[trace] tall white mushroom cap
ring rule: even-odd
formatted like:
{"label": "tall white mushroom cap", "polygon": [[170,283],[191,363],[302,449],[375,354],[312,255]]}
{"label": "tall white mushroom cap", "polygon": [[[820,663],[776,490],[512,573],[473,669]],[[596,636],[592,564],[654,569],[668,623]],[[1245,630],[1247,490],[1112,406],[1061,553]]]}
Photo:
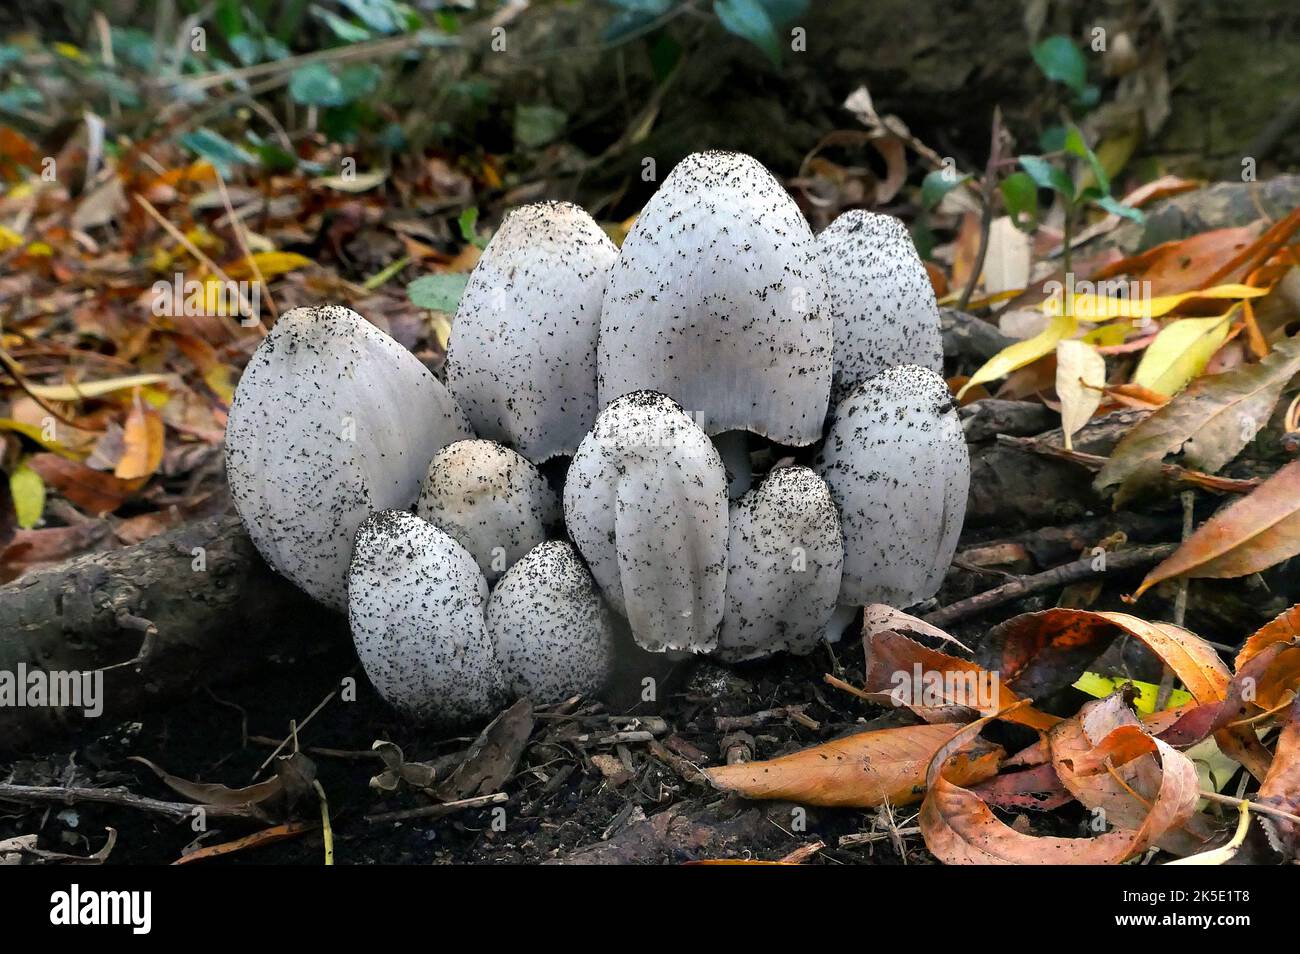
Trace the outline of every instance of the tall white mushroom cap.
{"label": "tall white mushroom cap", "polygon": [[431,457],[447,443],[472,436],[467,419],[447,390],[416,357],[355,312],[339,306],[294,309],[282,315],[253,354],[239,382],[229,411],[225,442],[227,471],[232,498],[252,541],[269,564],[317,600],[339,610],[346,608],[347,576],[355,531],[365,517],[377,510],[409,507],[415,500]]}
{"label": "tall white mushroom cap", "polygon": [[473,558],[449,535],[405,511],[386,510],[369,517],[358,530],[350,574],[348,599],[350,623],[358,655],[369,679],[385,700],[413,721],[451,724],[480,718],[492,713],[503,700],[504,687],[498,661],[483,618],[489,589]]}
{"label": "tall white mushroom cap", "polygon": [[529,551],[546,539],[547,528],[561,523],[559,498],[536,467],[521,455],[491,440],[466,440],[447,445],[433,457],[416,506],[416,514],[448,533],[473,556],[490,585]]}
{"label": "tall white mushroom cap", "polygon": [[555,701],[577,694],[589,695],[598,691],[609,677],[614,651],[614,621],[592,577],[574,547],[568,542],[548,541],[532,549],[503,576],[488,600],[485,619],[510,694],[541,703]]}
{"label": "tall white mushroom cap", "polygon": [[448,383],[480,436],[500,441],[538,464],[558,455],[571,455],[593,423],[598,410],[596,384],[596,349],[605,280],[619,250],[584,209],[567,202],[542,202],[512,210],[487,245],[463,293],[452,328],[447,361]]}
{"label": "tall white mushroom cap", "polygon": [[964,521],[971,466],[960,423],[945,381],[931,370],[915,366],[899,366],[885,371],[855,388],[839,405],[817,464],[839,509],[844,539],[844,563],[840,602],[857,606],[880,602],[902,608],[935,595],[952,560]]}
{"label": "tall white mushroom cap", "polygon": [[826,288],[810,228],[795,203],[768,170],[752,157],[737,153],[713,151],[692,154],[679,162],[644,208],[627,237],[609,279],[601,319],[598,363],[601,405],[639,388],[663,392],[688,409],[708,435],[744,429],[784,444],[804,446],[820,439],[828,405],[832,366],[832,328],[825,306]]}
{"label": "tall white mushroom cap", "polygon": [[844,555],[839,517],[825,481],[805,466],[777,468],[756,488],[745,493],[731,508],[725,614],[715,655],[731,662],[761,657],[782,650],[798,654],[810,653],[820,642],[823,628],[834,612],[840,588]]}
{"label": "tall white mushroom cap", "polygon": [[828,312],[834,323],[834,377],[831,402],[836,405],[858,384],[892,366],[911,364],[942,372],[942,347],[939,310],[929,277],[904,224],[896,217],[853,209],[838,216],[817,238],[819,256],[828,282]]}
{"label": "tall white mushroom cap", "polygon": [[714,649],[724,609],[728,527],[726,475],[715,447],[675,402],[660,393],[638,391],[619,398],[602,411],[592,432],[582,441],[568,471],[563,497],[567,528],[611,606],[628,620],[636,642],[648,651],[681,650],[704,652]]}

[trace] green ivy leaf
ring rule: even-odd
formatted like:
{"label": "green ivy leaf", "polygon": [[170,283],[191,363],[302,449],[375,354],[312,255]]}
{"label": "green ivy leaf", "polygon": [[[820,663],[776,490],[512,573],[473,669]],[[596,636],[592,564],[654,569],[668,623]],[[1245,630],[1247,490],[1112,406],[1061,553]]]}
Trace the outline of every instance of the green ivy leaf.
{"label": "green ivy leaf", "polygon": [[461,236],[466,241],[480,248],[485,247],[486,241],[478,235],[476,227],[479,216],[479,209],[475,206],[470,206],[463,211],[458,218],[458,225]]}
{"label": "green ivy leaf", "polygon": [[1039,187],[1050,189],[1062,195],[1071,203],[1075,199],[1073,183],[1066,171],[1055,166],[1041,156],[1022,155],[1017,158],[1020,165]]}
{"label": "green ivy leaf", "polygon": [[934,208],[950,191],[971,178],[971,174],[955,175],[945,168],[929,172],[925,177],[922,184],[921,196],[923,208],[928,209]]}
{"label": "green ivy leaf", "polygon": [[1008,176],[1001,182],[1000,187],[1008,212],[1014,225],[1024,231],[1030,231],[1036,226],[1039,214],[1038,199],[1038,184],[1027,172],[1015,172]]}
{"label": "green ivy leaf", "polygon": [[763,3],[758,0],[715,0],[713,9],[721,24],[726,30],[749,41],[761,49],[775,65],[781,62],[781,45],[771,18]]}
{"label": "green ivy leaf", "polygon": [[345,43],[354,43],[361,42],[371,39],[372,33],[364,27],[347,20],[326,8],[314,5],[311,10],[312,14],[322,21],[337,38]]}
{"label": "green ivy leaf", "polygon": [[204,126],[181,137],[179,141],[181,145],[209,162],[227,178],[232,174],[233,167],[253,161],[253,156],[239,146]]}
{"label": "green ivy leaf", "polygon": [[328,67],[320,63],[313,63],[298,68],[290,75],[289,92],[295,102],[310,106],[327,107],[343,105],[347,100],[340,80]]}
{"label": "green ivy leaf", "polygon": [[1077,94],[1081,95],[1086,85],[1086,64],[1082,54],[1071,39],[1062,35],[1056,35],[1047,38],[1034,46],[1031,51],[1033,58],[1046,77],[1051,80],[1062,82]]}
{"label": "green ivy leaf", "polygon": [[462,273],[444,273],[427,275],[416,279],[407,286],[408,298],[416,307],[448,313],[454,313],[467,284],[470,275]]}

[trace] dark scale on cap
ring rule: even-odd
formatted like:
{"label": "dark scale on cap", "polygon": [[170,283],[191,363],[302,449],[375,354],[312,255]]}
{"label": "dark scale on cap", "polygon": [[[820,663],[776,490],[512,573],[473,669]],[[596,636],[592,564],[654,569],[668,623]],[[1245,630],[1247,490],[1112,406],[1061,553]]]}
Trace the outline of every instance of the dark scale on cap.
{"label": "dark scale on cap", "polygon": [[485,621],[510,693],[539,703],[556,702],[576,694],[591,695],[600,690],[611,671],[615,640],[612,616],[592,577],[572,544],[551,540],[532,549],[502,577],[489,599]]}
{"label": "dark scale on cap", "polygon": [[232,400],[225,438],[227,470],[232,498],[251,539],[268,563],[316,599],[339,610],[345,609],[348,564],[356,528],[372,510],[412,505],[430,458],[445,444],[471,436],[467,420],[444,386],[410,352],[355,313],[343,307],[297,308],[281,316],[249,361]]}
{"label": "dark scale on cap", "polygon": [[349,576],[349,617],[356,650],[369,679],[383,698],[413,721],[451,725],[490,716],[504,700],[504,681],[483,617],[488,597],[487,586],[471,556],[448,535],[410,513],[389,510],[368,518],[359,529]]}
{"label": "dark scale on cap", "polygon": [[942,372],[942,350],[938,307],[929,277],[903,222],[891,216],[852,209],[839,216],[817,238],[818,253],[827,279],[828,311],[834,323],[834,383],[831,404],[837,404],[858,384],[888,367],[903,365],[916,365]]}
{"label": "dark scale on cap", "polygon": [[784,189],[759,162],[743,154],[716,151],[692,154],[676,166],[642,212],[625,241],[606,290],[597,355],[601,404],[632,390],[649,389],[667,393],[700,414],[700,424],[710,435],[729,430],[748,430],[789,445],[803,446],[818,440],[829,397],[832,354],[831,322],[825,311],[825,283],[809,227]]}
{"label": "dark scale on cap", "polygon": [[521,207],[509,213],[483,252],[460,301],[449,342],[448,381],[478,434],[505,443],[536,463],[572,453],[597,416],[596,349],[605,283],[619,250],[584,210],[568,202],[542,202]]}
{"label": "dark scale on cap", "polygon": [[558,498],[538,469],[524,457],[496,442],[485,440],[456,441],[439,452],[430,463],[415,513],[449,534],[473,556],[489,583],[494,582],[517,561],[546,538],[548,528],[561,524],[561,512]]}
{"label": "dark scale on cap", "polygon": [[859,606],[878,602],[904,608],[935,594],[950,564],[964,519],[970,476],[969,458],[962,429],[943,378],[928,369],[915,366],[894,367],[855,387],[839,405],[816,467],[826,482],[840,513],[844,542],[844,563],[841,602]]}
{"label": "dark scale on cap", "polygon": [[759,487],[750,490],[731,508],[726,610],[716,655],[725,661],[742,661],[785,650],[803,655],[815,649],[834,611],[839,593],[844,555],[839,517],[826,482],[807,467],[786,467],[772,471]]}
{"label": "dark scale on cap", "polygon": [[594,429],[581,443],[569,469],[563,496],[567,528],[611,606],[627,618],[638,645],[653,652],[672,648],[706,653],[715,646],[725,600],[727,514],[725,469],[711,441],[672,400],[657,392],[637,391],[617,399],[599,415]]}

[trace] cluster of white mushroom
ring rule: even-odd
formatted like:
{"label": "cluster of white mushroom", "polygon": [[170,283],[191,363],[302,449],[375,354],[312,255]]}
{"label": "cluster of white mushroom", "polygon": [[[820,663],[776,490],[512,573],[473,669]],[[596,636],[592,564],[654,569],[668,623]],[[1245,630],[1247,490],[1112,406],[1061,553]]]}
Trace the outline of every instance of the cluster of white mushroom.
{"label": "cluster of white mushroom", "polygon": [[[445,386],[401,346],[345,307],[298,309],[283,316],[252,357],[230,408],[226,444],[231,494],[255,544],[273,567],[322,603],[348,611],[360,659],[380,694],[416,720],[456,721],[487,715],[509,695],[546,700],[599,689],[626,634],[647,651],[683,650],[737,662],[783,650],[803,654],[842,630],[845,613],[873,601],[905,607],[934,595],[951,560],[963,521],[970,472],[966,446],[941,368],[938,310],[924,267],[899,220],[860,211],[846,212],[817,238],[776,178],[749,155],[704,151],[682,160],[643,210],[620,250],[580,207],[555,201],[526,206],[508,214],[472,273],[453,324]],[[561,495],[537,466],[571,456]],[[754,461],[768,474],[754,486]]]}

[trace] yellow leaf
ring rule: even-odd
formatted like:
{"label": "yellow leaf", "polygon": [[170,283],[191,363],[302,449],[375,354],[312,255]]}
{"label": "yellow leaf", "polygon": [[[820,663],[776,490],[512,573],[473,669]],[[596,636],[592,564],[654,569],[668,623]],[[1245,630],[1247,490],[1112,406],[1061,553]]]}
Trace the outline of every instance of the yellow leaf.
{"label": "yellow leaf", "polygon": [[1061,406],[1062,426],[1066,450],[1073,450],[1072,436],[1087,423],[1101,403],[1102,391],[1106,378],[1105,360],[1094,348],[1080,341],[1066,340],[1057,343],[1057,359],[1056,389]]}
{"label": "yellow leaf", "polygon": [[211,367],[203,376],[204,381],[221,400],[228,405],[233,400],[234,388],[231,378],[232,374],[231,368],[225,365],[217,364]]}
{"label": "yellow leaf", "polygon": [[[1137,693],[1133,701],[1134,708],[1140,715],[1150,715],[1154,713],[1160,687],[1152,683],[1128,679],[1114,679],[1091,672],[1085,672],[1072,686],[1096,698],[1105,698],[1124,686],[1131,686]],[[1166,709],[1176,708],[1194,701],[1194,697],[1187,691],[1180,689],[1171,689]]]}
{"label": "yellow leaf", "polygon": [[[311,265],[312,260],[300,254],[289,252],[270,251],[257,253],[233,263],[225,269],[227,276],[236,280],[256,277],[258,271],[266,281],[279,275]],[[252,266],[254,263],[257,267],[255,272]]]}
{"label": "yellow leaf", "polygon": [[33,424],[16,420],[12,418],[0,418],[0,429],[7,430],[22,434],[48,450],[59,455],[72,460],[80,460],[81,456],[52,438],[47,439],[43,429]]}
{"label": "yellow leaf", "polygon": [[42,477],[24,463],[19,465],[9,477],[10,489],[18,524],[23,529],[30,529],[38,523],[42,516],[45,502],[45,486]]}
{"label": "yellow leaf", "polygon": [[171,379],[170,375],[152,373],[125,376],[92,381],[55,385],[30,385],[30,391],[36,397],[49,401],[73,401],[96,398],[124,389],[165,382]]}
{"label": "yellow leaf", "polygon": [[57,42],[52,44],[52,48],[58,53],[68,59],[83,62],[87,60],[86,56],[79,48],[72,44],[65,42]]}
{"label": "yellow leaf", "polygon": [[[1090,292],[1074,294],[1074,313],[1077,318],[1091,322],[1117,318],[1161,317],[1168,314],[1185,301],[1196,299],[1221,299],[1236,300],[1254,298],[1268,294],[1269,289],[1237,284],[1227,284],[1190,292],[1147,298],[1142,295],[1113,295]],[[1062,308],[1060,296],[1054,295],[1044,299],[1040,307],[1045,313],[1053,314]],[[1130,286],[1128,282],[1117,281],[1112,283],[1115,288],[1127,291]],[[1103,286],[1108,283],[1101,281],[1098,285]]]}
{"label": "yellow leaf", "polygon": [[1165,395],[1172,395],[1179,391],[1203,371],[1214,354],[1228,337],[1231,311],[1223,315],[1204,318],[1190,318],[1173,321],[1159,332],[1144,353],[1133,378],[1133,383]]}
{"label": "yellow leaf", "polygon": [[970,379],[957,395],[959,401],[971,387],[998,379],[1055,351],[1057,344],[1074,333],[1077,328],[1077,322],[1074,315],[1055,315],[1044,330],[1034,337],[1012,344],[987,361]]}
{"label": "yellow leaf", "polygon": [[1098,347],[1111,347],[1123,344],[1132,328],[1132,322],[1127,319],[1097,326],[1081,336],[1079,340]]}
{"label": "yellow leaf", "polygon": [[6,226],[0,224],[0,252],[7,251],[22,246],[25,241],[21,235],[12,229]]}
{"label": "yellow leaf", "polygon": [[52,247],[48,244],[44,242],[33,242],[26,248],[25,253],[30,256],[49,257],[53,255]]}

